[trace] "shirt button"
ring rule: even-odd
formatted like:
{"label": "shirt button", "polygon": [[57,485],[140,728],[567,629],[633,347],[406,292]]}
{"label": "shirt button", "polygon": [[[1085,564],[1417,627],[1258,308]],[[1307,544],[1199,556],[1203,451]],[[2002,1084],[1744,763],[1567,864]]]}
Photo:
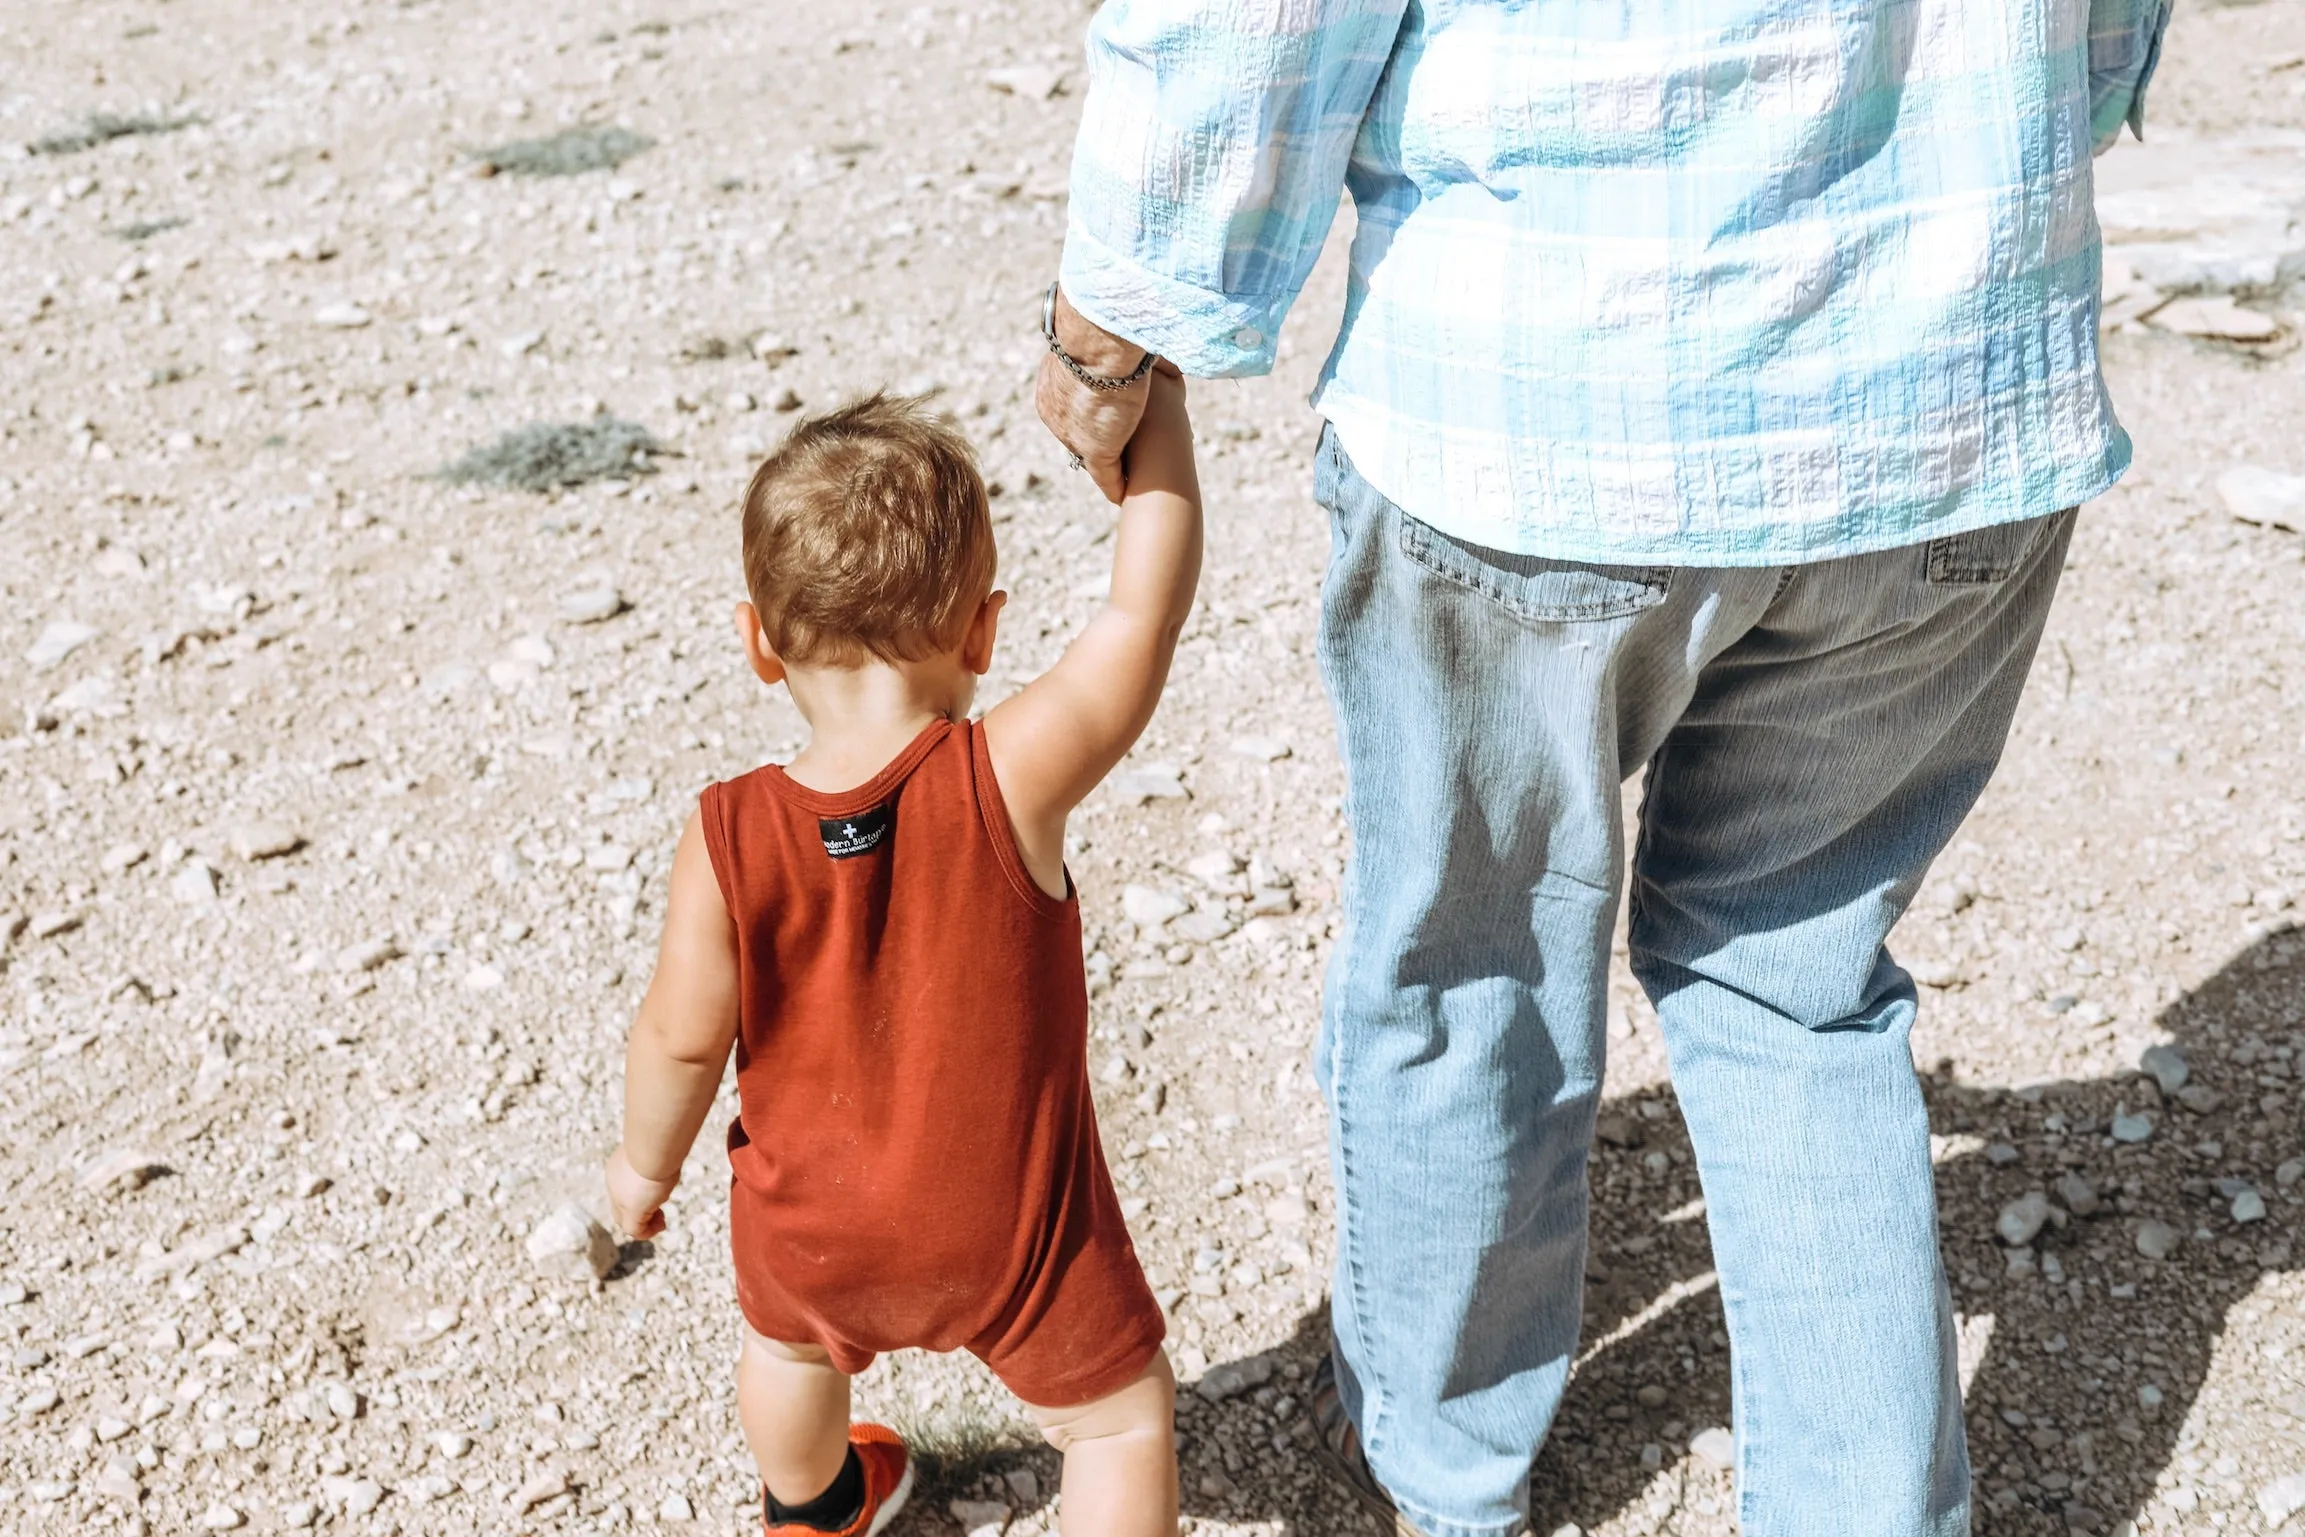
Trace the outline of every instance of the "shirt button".
{"label": "shirt button", "polygon": [[1243,348],[1256,348],[1264,342],[1264,334],[1255,327],[1244,326],[1232,333],[1231,340],[1237,346]]}

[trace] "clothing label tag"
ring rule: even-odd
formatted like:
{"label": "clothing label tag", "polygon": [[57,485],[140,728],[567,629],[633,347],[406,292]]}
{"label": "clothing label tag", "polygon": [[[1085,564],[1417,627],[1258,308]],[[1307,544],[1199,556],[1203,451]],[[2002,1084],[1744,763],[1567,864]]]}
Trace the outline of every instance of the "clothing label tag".
{"label": "clothing label tag", "polygon": [[893,806],[885,804],[846,818],[819,819],[820,834],[827,855],[836,860],[852,858],[872,852],[883,842],[893,822]]}

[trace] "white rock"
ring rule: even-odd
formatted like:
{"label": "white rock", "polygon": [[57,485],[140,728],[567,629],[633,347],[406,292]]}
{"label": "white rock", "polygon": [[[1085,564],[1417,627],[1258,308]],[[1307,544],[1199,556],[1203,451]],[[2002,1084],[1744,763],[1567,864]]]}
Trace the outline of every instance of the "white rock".
{"label": "white rock", "polygon": [[1203,906],[1177,919],[1169,927],[1170,934],[1180,941],[1195,944],[1212,943],[1232,933],[1238,925],[1221,906]]}
{"label": "white rock", "polygon": [[2049,1219],[2051,1208],[2045,1192],[2035,1190],[2004,1206],[1998,1215],[1996,1229],[2002,1241],[2013,1248],[2030,1244]]}
{"label": "white rock", "polygon": [[2058,1198],[2073,1215],[2087,1217],[2100,1208],[2100,1198],[2095,1188],[2086,1178],[2075,1172],[2068,1172],[2057,1180],[2056,1189]]}
{"label": "white rock", "polygon": [[1064,85],[1064,75],[1058,70],[1040,66],[1025,65],[988,70],[984,77],[987,85],[996,91],[1029,100],[1046,100],[1058,95]]}
{"label": "white rock", "polygon": [[126,706],[119,700],[117,682],[110,676],[99,673],[81,678],[58,693],[51,703],[52,709],[65,715],[90,715],[102,718],[112,718],[126,713]]}
{"label": "white rock", "polygon": [[101,633],[96,627],[71,620],[56,620],[46,625],[25,655],[34,671],[44,671],[57,666],[82,646],[95,639]]}
{"label": "white rock", "polygon": [[1194,1388],[1199,1397],[1210,1403],[1221,1402],[1269,1383],[1275,1369],[1268,1358],[1260,1355],[1212,1366]]}
{"label": "white rock", "polygon": [[1189,799],[1189,792],[1181,781],[1181,771],[1167,764],[1147,763],[1113,775],[1109,781],[1111,797],[1125,804],[1140,805],[1152,799]]}
{"label": "white rock", "polygon": [[308,1529],[317,1521],[318,1511],[316,1505],[309,1501],[292,1501],[279,1507],[278,1516],[283,1527],[294,1530]]}
{"label": "white rock", "polygon": [[2165,1260],[2176,1251],[2182,1241],[2182,1234],[2175,1227],[2157,1220],[2148,1220],[2140,1225],[2134,1240],[2136,1249],[2142,1256],[2156,1261]]}
{"label": "white rock", "polygon": [[312,314],[313,324],[330,329],[361,329],[371,324],[373,318],[370,313],[358,305],[349,303],[331,303],[316,308]]}
{"label": "white rock", "polygon": [[98,1494],[132,1505],[140,1501],[142,1493],[137,1465],[128,1457],[113,1457],[108,1460],[95,1485]]}
{"label": "white rock", "polygon": [[288,824],[271,821],[254,821],[235,826],[229,837],[230,846],[238,858],[251,862],[284,856],[303,846],[305,839]]}
{"label": "white rock", "polygon": [[434,1444],[443,1456],[451,1460],[460,1460],[472,1451],[473,1441],[469,1435],[455,1431],[443,1431],[434,1435]]}
{"label": "white rock", "polygon": [[1907,959],[1901,963],[1917,984],[1935,989],[1944,990],[1959,986],[1966,981],[1966,974],[1957,962],[1924,957]]}
{"label": "white rock", "polygon": [[495,966],[486,964],[476,964],[465,975],[462,986],[471,991],[491,991],[501,987],[505,980],[503,972]]}
{"label": "white rock", "polygon": [[590,624],[603,622],[623,612],[627,601],[615,586],[603,580],[594,580],[581,585],[563,595],[558,605],[558,616],[565,622],[573,624]]}
{"label": "white rock", "polygon": [[218,894],[216,871],[205,861],[195,856],[186,860],[170,879],[169,888],[172,898],[183,905],[200,905],[214,902]]}
{"label": "white rock", "polygon": [[694,1519],[694,1511],[690,1501],[682,1494],[674,1493],[667,1496],[659,1505],[657,1513],[660,1521],[670,1523],[684,1523]]}
{"label": "white rock", "polygon": [[122,873],[143,863],[150,857],[148,851],[138,844],[130,842],[115,845],[105,853],[100,863],[101,872],[109,875]]}
{"label": "white rock", "polygon": [[84,915],[72,910],[58,910],[35,915],[27,924],[27,931],[32,939],[46,939],[79,929],[84,923]]}
{"label": "white rock", "polygon": [[996,1501],[953,1499],[948,1504],[948,1512],[961,1526],[968,1537],[998,1537],[1006,1529],[1012,1514],[1008,1506]]}
{"label": "white rock", "polygon": [[514,1512],[524,1512],[566,1493],[569,1487],[565,1476],[556,1471],[546,1470],[532,1476],[519,1487],[512,1500]]}
{"label": "white rock", "polygon": [[1258,761],[1278,761],[1292,756],[1293,746],[1284,739],[1268,736],[1247,735],[1234,738],[1230,744],[1230,750],[1236,755]]}
{"label": "white rock", "polygon": [[2131,145],[2099,162],[2095,204],[2106,238],[2141,278],[2163,290],[2184,293],[2262,291],[2280,287],[2305,272],[2305,158],[2291,135],[2243,135],[2174,140],[2158,135],[2153,145]]}
{"label": "white rock", "polygon": [[209,1506],[200,1519],[201,1528],[212,1531],[228,1531],[237,1529],[245,1523],[246,1518],[241,1512],[226,1504],[219,1503]]}
{"label": "white rock", "polygon": [[2245,1224],[2263,1220],[2267,1215],[2267,1205],[2262,1195],[2254,1189],[2243,1189],[2232,1198],[2230,1213],[2233,1222]]}
{"label": "white rock", "polygon": [[2190,1075],[2189,1061],[2179,1049],[2167,1043],[2157,1043],[2146,1048],[2139,1057],[2139,1069],[2153,1079],[2165,1096],[2173,1096],[2186,1085]]}
{"label": "white rock", "polygon": [[526,331],[509,335],[498,343],[498,350],[502,356],[509,359],[524,356],[539,349],[545,341],[545,333],[538,331]]}
{"label": "white rock", "polygon": [[320,1485],[325,1503],[355,1516],[365,1515],[375,1510],[383,1499],[384,1489],[373,1479],[335,1476],[323,1478]]}
{"label": "white rock", "polygon": [[2247,523],[2305,533],[2305,475],[2284,474],[2255,466],[2240,466],[2221,475],[2215,486],[2232,517]]}
{"label": "white rock", "polygon": [[180,1274],[239,1250],[250,1240],[247,1229],[239,1227],[227,1227],[206,1233],[185,1241],[172,1251],[139,1260],[134,1271],[139,1276]]}
{"label": "white rock", "polygon": [[1734,1465],[1736,1451],[1734,1436],[1729,1429],[1722,1427],[1710,1427],[1698,1432],[1689,1443],[1690,1452],[1698,1458],[1717,1469],[1729,1469]]}
{"label": "white rock", "polygon": [[98,1156],[83,1167],[79,1177],[82,1189],[100,1193],[121,1189],[137,1189],[165,1167],[159,1159],[144,1150],[130,1147],[117,1149]]}
{"label": "white rock", "polygon": [[2269,1528],[2277,1526],[2294,1514],[2305,1509],[2305,1471],[2298,1471],[2268,1482],[2259,1488],[2255,1500]]}
{"label": "white rock", "polygon": [[373,971],[399,956],[401,952],[395,942],[387,938],[372,940],[348,946],[337,952],[334,958],[335,969],[344,973],[359,973]]}
{"label": "white rock", "polygon": [[1205,884],[1221,888],[1233,885],[1232,877],[1242,870],[1244,862],[1228,851],[1217,850],[1195,857],[1186,866],[1187,872]]}
{"label": "white rock", "polygon": [[2280,323],[2270,314],[2244,308],[2225,295],[2175,300],[2153,312],[2146,322],[2157,328],[2204,339],[2255,343],[2275,340],[2283,333]]}
{"label": "white rock", "polygon": [[1128,884],[1123,889],[1123,909],[1129,920],[1141,929],[1157,929],[1192,910],[1190,903],[1177,893],[1136,884]]}
{"label": "white rock", "polygon": [[55,1408],[60,1401],[60,1393],[52,1386],[35,1387],[18,1402],[15,1409],[19,1417],[28,1418],[46,1413]]}
{"label": "white rock", "polygon": [[583,1208],[572,1202],[557,1207],[535,1226],[525,1244],[530,1260],[546,1274],[560,1278],[580,1280],[603,1279],[617,1266],[620,1250],[615,1238]]}
{"label": "white rock", "polygon": [[360,1398],[356,1391],[346,1383],[330,1383],[324,1391],[323,1398],[329,1412],[333,1417],[350,1420],[358,1417],[361,1405]]}

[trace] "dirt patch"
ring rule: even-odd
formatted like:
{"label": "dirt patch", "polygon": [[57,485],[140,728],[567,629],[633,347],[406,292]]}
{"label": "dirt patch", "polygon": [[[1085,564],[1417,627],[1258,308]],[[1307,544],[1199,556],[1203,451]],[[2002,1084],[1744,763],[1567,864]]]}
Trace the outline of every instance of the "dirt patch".
{"label": "dirt patch", "polygon": [[652,457],[665,451],[664,446],[638,424],[607,417],[580,423],[539,423],[519,428],[471,451],[439,472],[440,478],[455,483],[542,492],[607,479],[619,479],[656,472]]}
{"label": "dirt patch", "polygon": [[128,114],[90,113],[77,128],[63,131],[32,141],[29,148],[36,155],[55,157],[80,153],[120,138],[170,134],[203,121],[198,116],[163,110],[150,110]]}
{"label": "dirt patch", "polygon": [[581,125],[547,137],[515,141],[477,152],[474,158],[488,173],[535,177],[560,177],[614,169],[653,146],[653,140],[627,129],[609,125]]}

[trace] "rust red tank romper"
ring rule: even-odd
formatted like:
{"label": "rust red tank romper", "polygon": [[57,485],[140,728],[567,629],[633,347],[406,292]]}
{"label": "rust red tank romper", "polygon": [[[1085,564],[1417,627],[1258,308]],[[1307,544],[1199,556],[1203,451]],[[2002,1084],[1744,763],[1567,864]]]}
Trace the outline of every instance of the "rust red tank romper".
{"label": "rust red tank romper", "polygon": [[740,968],[739,1117],[730,1130],[732,1240],[739,1302],[751,1328],[772,1340],[819,1343],[843,1372],[860,1372],[883,1350],[968,1348],[1028,1404],[1061,1408],[1098,1398],[1132,1381],[1160,1346],[1165,1325],[1138,1263],[1100,1148],[1086,1065],[1087,1003],[1077,899],[1051,899],[1025,871],[978,726],[938,722],[864,786],[832,796],[804,788],[773,764],[704,791],[701,824],[737,935]]}

